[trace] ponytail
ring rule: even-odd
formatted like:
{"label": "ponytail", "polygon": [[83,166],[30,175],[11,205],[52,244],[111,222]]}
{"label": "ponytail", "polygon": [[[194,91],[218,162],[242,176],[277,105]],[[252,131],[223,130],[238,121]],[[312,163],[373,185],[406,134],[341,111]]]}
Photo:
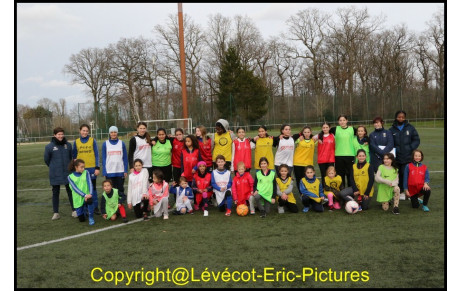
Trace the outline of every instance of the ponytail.
{"label": "ponytail", "polygon": [[77,159],[75,160],[71,160],[69,164],[68,169],[70,172],[74,172],[76,168],[77,167],[81,164],[84,164],[84,161],[81,159]]}

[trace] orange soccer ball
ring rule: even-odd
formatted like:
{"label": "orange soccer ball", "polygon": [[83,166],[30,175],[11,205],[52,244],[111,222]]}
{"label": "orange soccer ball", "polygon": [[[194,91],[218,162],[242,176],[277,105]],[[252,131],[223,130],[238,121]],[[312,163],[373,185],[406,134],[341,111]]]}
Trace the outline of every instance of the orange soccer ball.
{"label": "orange soccer ball", "polygon": [[248,209],[247,205],[243,204],[239,204],[236,210],[236,211],[239,216],[246,216],[248,213]]}

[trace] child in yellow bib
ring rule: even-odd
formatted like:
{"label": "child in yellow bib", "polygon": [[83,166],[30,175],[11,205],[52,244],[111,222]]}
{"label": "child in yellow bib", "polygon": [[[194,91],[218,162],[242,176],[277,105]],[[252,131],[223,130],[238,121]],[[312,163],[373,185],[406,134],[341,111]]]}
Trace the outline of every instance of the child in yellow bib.
{"label": "child in yellow bib", "polygon": [[325,197],[322,185],[319,179],[315,175],[315,171],[313,166],[310,165],[305,168],[305,177],[301,179],[300,185],[300,189],[299,189],[302,202],[304,206],[303,212],[305,213],[309,211],[310,207],[317,212],[324,212],[323,204]]}
{"label": "child in yellow bib", "polygon": [[337,174],[334,166],[329,166],[326,172],[327,176],[323,178],[325,182],[324,191],[328,199],[329,210],[332,211],[335,209],[340,209],[341,207],[340,205],[341,197],[339,193],[344,187],[343,185],[341,176]]}
{"label": "child in yellow bib", "polygon": [[295,213],[299,212],[296,204],[296,200],[293,194],[293,181],[289,173],[289,166],[286,164],[282,164],[278,167],[280,176],[276,178],[277,188],[277,195],[276,199],[278,203],[278,213],[284,213],[284,207],[286,207],[288,211]]}
{"label": "child in yellow bib", "polygon": [[343,189],[340,193],[341,197],[346,201],[356,200],[360,205],[359,211],[368,209],[373,192],[374,176],[374,171],[372,166],[366,160],[366,153],[364,149],[359,149],[356,157],[358,161],[357,163],[353,165],[353,172],[351,176],[351,187]]}

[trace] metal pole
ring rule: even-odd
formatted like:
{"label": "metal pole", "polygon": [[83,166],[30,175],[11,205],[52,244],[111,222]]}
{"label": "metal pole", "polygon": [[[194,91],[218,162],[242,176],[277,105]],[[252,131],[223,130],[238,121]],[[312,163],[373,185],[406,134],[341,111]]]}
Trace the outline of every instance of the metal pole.
{"label": "metal pole", "polygon": [[179,35],[180,57],[181,72],[182,94],[183,116],[184,119],[189,117],[188,116],[187,98],[186,91],[186,79],[185,62],[185,58],[184,35],[183,18],[182,7],[182,3],[178,3],[178,11],[179,31]]}

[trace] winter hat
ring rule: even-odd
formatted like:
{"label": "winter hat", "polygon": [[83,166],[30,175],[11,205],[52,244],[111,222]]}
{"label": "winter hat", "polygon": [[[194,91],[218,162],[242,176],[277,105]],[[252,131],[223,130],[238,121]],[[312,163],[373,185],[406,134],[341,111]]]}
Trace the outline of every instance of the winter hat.
{"label": "winter hat", "polygon": [[206,162],[202,161],[200,161],[197,163],[197,167],[201,167],[199,166],[204,165],[206,166]]}
{"label": "winter hat", "polygon": [[111,126],[109,129],[109,133],[113,132],[117,132],[118,134],[118,128],[115,126]]}

